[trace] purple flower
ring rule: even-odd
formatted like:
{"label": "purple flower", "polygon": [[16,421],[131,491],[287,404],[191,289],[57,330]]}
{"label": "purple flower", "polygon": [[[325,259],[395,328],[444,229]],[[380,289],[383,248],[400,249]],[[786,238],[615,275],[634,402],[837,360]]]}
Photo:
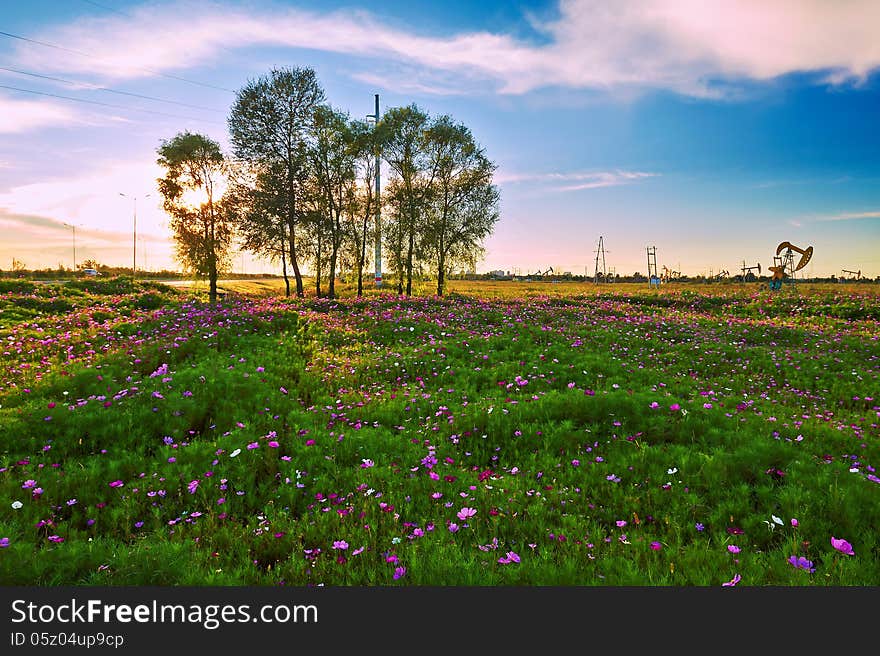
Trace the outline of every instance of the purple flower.
{"label": "purple flower", "polygon": [[734,554],[738,554],[741,550],[739,546],[733,545],[728,545],[727,549],[730,553]]}
{"label": "purple flower", "polygon": [[124,483],[120,480],[116,480],[109,483],[109,486],[115,488],[121,487]]}
{"label": "purple flower", "polygon": [[731,587],[735,586],[741,581],[741,577],[740,574],[735,574],[735,575],[731,581],[726,582],[721,585],[724,587]]}
{"label": "purple flower", "polygon": [[349,545],[346,541],[342,540],[338,540],[333,542],[333,549],[341,550],[345,550],[348,549]]}
{"label": "purple flower", "polygon": [[21,487],[23,488],[21,489],[31,489],[35,487],[36,485],[36,480],[32,479],[27,479],[29,480],[25,480]]}
{"label": "purple flower", "polygon": [[62,543],[64,542],[64,538],[58,535],[50,535],[52,536],[48,536],[48,540],[54,543]]}
{"label": "purple flower", "polygon": [[396,567],[394,572],[393,579],[396,580],[402,578],[406,573],[406,568],[402,566],[397,566],[399,567]]}
{"label": "purple flower", "polygon": [[832,536],[831,541],[832,546],[837,550],[846,555],[855,555],[853,549],[852,545],[844,539],[838,539]]}
{"label": "purple flower", "polygon": [[811,573],[815,572],[815,568],[813,562],[802,556],[798,557],[793,555],[788,559],[790,564],[796,568],[804,569]]}
{"label": "purple flower", "polygon": [[188,485],[188,490],[190,494],[194,494],[196,491],[199,485],[199,480],[195,479],[197,480],[192,480]]}
{"label": "purple flower", "polygon": [[680,410],[681,408],[680,404],[676,403],[670,405],[669,409],[674,412]]}
{"label": "purple flower", "polygon": [[457,513],[458,520],[465,521],[470,518],[474,516],[477,512],[474,508],[464,507]]}
{"label": "purple flower", "polygon": [[661,543],[657,541],[653,541],[652,543],[651,541],[650,548],[653,550],[659,550],[663,547]]}
{"label": "purple flower", "polygon": [[258,448],[259,446],[260,445],[256,442],[253,442],[249,444],[248,443],[247,448],[248,450],[252,450]]}
{"label": "purple flower", "polygon": [[4,538],[0,538],[0,548],[7,548],[10,544],[10,539],[7,537],[2,537]]}
{"label": "purple flower", "polygon": [[699,522],[695,524],[695,529],[698,531],[702,532],[705,528],[705,527],[701,522],[700,524]]}
{"label": "purple flower", "polygon": [[459,525],[455,523],[451,522],[448,525],[448,531],[452,533],[456,533],[459,529]]}

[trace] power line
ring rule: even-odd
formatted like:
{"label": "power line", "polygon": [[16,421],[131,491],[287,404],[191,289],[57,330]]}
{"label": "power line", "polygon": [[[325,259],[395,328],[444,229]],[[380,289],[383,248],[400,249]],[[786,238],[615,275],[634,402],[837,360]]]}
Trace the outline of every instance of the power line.
{"label": "power line", "polygon": [[141,108],[133,107],[129,107],[72,97],[26,89],[4,85],[0,85],[0,89],[6,89],[26,93],[51,97],[76,102],[129,111],[138,111],[168,117],[190,120],[219,125],[224,124],[217,121],[208,121],[195,117],[179,115]]}
{"label": "power line", "polygon": [[107,6],[99,3],[92,0],[83,0],[81,1],[99,8],[119,14],[125,16],[129,15],[118,9]]}
{"label": "power line", "polygon": [[103,91],[116,94],[139,98],[208,111],[223,113],[222,110],[166,99],[130,92],[119,90],[88,83],[67,80],[51,76],[28,72],[1,66],[0,70],[22,75],[53,81],[76,86],[84,86],[94,90]]}
{"label": "power line", "polygon": [[[107,62],[107,60],[87,53],[46,42],[10,33],[4,31],[0,31],[0,35],[54,49],[74,54],[99,61]],[[156,70],[143,67],[138,68],[153,75],[184,82],[195,85],[224,91],[235,94],[234,90],[177,76],[166,74]]]}

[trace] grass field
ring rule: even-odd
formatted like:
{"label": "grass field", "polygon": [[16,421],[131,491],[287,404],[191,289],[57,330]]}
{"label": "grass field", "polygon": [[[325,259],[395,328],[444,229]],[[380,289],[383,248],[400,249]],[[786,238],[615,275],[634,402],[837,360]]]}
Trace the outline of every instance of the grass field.
{"label": "grass field", "polygon": [[0,583],[18,585],[359,585],[860,586],[880,584],[880,442],[880,286],[798,285],[774,293],[756,284],[640,286],[579,283],[451,282],[448,297],[436,298],[428,282],[410,299],[370,290],[366,297],[285,299],[280,280],[221,283],[223,302],[210,307],[201,286],[185,288],[107,278],[49,286],[0,280]]}

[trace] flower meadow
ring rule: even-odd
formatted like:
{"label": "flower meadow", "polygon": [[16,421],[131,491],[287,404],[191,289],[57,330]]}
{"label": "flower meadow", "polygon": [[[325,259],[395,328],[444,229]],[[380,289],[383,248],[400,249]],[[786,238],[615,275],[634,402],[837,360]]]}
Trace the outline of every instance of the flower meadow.
{"label": "flower meadow", "polygon": [[793,288],[776,292],[752,286],[658,289],[579,286],[579,293],[509,286],[489,295],[474,287],[440,298],[381,294],[333,300],[230,295],[213,307],[196,292],[118,279],[49,285],[0,280],[0,582],[7,585],[308,585],[857,586],[880,584],[880,429],[880,292],[874,286]]}

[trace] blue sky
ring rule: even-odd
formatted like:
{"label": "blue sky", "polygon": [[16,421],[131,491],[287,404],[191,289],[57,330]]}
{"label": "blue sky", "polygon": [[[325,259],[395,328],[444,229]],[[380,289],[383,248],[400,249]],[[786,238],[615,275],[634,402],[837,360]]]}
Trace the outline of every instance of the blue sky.
{"label": "blue sky", "polygon": [[[826,276],[849,270],[880,276],[880,6],[877,2],[742,1],[714,3],[711,13],[697,0],[518,2],[263,2],[35,0],[4,4],[0,20],[0,243],[0,268],[9,268],[13,256],[31,267],[71,265],[74,225],[78,261],[91,257],[110,265],[131,266],[134,196],[137,200],[138,268],[172,267],[172,249],[155,189],[157,145],[185,129],[202,132],[226,145],[225,119],[237,88],[277,66],[314,67],[331,103],[357,117],[371,112],[376,92],[383,108],[416,103],[434,115],[447,113],[468,125],[497,165],[503,212],[478,270],[558,270],[592,274],[597,240],[603,235],[608,266],[623,274],[646,270],[645,247],[657,246],[658,264],[693,275],[761,264],[766,270],[780,241],[815,249],[807,273]],[[235,259],[236,268],[271,270],[246,254]]]}

